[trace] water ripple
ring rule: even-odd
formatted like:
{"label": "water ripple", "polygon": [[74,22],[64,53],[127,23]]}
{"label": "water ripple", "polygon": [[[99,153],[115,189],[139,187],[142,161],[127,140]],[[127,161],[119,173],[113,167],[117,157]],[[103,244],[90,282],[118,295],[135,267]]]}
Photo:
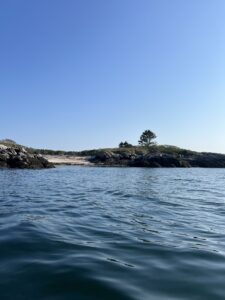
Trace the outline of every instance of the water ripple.
{"label": "water ripple", "polygon": [[224,185],[225,169],[161,169],[60,167],[52,170],[0,170],[0,177],[0,290],[1,300],[44,299],[76,299],[80,300],[105,299],[141,300],[146,299],[204,299],[224,299],[225,249],[224,217],[225,213],[225,190]]}

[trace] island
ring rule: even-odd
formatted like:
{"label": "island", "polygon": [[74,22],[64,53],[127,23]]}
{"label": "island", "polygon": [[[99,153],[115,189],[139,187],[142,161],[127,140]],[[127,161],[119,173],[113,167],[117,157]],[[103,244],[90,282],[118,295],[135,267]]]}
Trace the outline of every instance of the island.
{"label": "island", "polygon": [[179,147],[167,145],[158,145],[152,142],[152,139],[156,137],[154,134],[147,132],[147,140],[145,135],[143,135],[146,131],[142,135],[138,145],[134,146],[125,141],[120,143],[118,148],[97,149],[80,151],[69,151],[40,149],[36,149],[20,145],[10,140],[6,140],[0,141],[0,168],[42,169],[47,168],[52,168],[58,165],[76,165],[85,166],[108,167],[139,167],[158,168],[162,167],[167,168],[188,168],[192,167],[211,168],[225,168],[225,154],[202,152],[198,152],[179,148]]}
{"label": "island", "polygon": [[206,168],[225,168],[225,154],[198,152],[183,149],[173,146],[157,146],[148,149],[139,147],[135,147],[123,149],[118,148],[90,150],[78,152],[51,151],[45,150],[35,150],[36,153],[41,153],[45,159],[55,165],[71,165],[94,166],[105,167],[103,166],[114,167],[146,167],[157,168],[161,167],[174,168],[174,167],[181,168],[199,167]]}

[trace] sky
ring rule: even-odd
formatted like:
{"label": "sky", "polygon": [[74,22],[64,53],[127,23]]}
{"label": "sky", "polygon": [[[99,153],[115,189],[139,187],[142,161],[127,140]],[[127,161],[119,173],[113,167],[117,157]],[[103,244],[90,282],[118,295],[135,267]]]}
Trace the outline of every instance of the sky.
{"label": "sky", "polygon": [[77,150],[117,146],[123,140],[136,145],[142,132],[148,128],[157,134],[157,143],[162,144],[174,145],[184,148],[202,151],[225,152],[225,0],[40,0],[36,1],[24,0],[0,0],[0,138],[11,138],[22,144],[38,148]]}

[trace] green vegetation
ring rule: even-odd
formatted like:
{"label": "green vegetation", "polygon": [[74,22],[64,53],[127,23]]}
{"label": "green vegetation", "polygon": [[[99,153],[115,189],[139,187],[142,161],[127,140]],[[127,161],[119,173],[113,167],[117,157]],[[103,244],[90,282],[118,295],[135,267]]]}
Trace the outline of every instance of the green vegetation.
{"label": "green vegetation", "polygon": [[[164,154],[185,155],[192,155],[196,154],[196,152],[189,150],[183,149],[175,146],[165,145],[152,145],[148,147],[144,146],[133,146],[129,148],[107,148],[99,149],[87,150],[73,153],[75,154],[73,155],[84,156],[93,156],[103,151],[108,151],[112,152],[116,154],[122,154],[124,153],[138,155],[143,155],[152,153],[156,153],[160,154],[160,153]],[[69,153],[64,153],[67,154]]]}
{"label": "green vegetation", "polygon": [[27,148],[23,146],[18,144],[13,140],[9,139],[1,139],[0,142],[0,144],[8,147],[17,148],[24,148],[22,147]]}
{"label": "green vegetation", "polygon": [[119,145],[119,148],[130,148],[134,145],[128,143],[126,140],[125,142],[121,142]]}
{"label": "green vegetation", "polygon": [[10,139],[6,139],[0,140],[0,144],[10,147],[18,147],[22,148],[23,147],[33,154],[52,155],[57,155],[80,156],[94,156],[103,151],[109,151],[118,154],[123,154],[125,153],[131,155],[143,155],[151,153],[166,154],[172,154],[181,156],[192,155],[196,154],[196,152],[190,150],[182,149],[178,147],[169,145],[158,145],[152,141],[156,138],[156,134],[149,130],[145,130],[142,134],[139,141],[139,145],[134,146],[126,141],[120,143],[118,148],[110,148],[96,149],[80,151],[66,151],[60,150],[40,149],[36,149],[23,146],[18,144],[14,141]]}
{"label": "green vegetation", "polygon": [[0,139],[0,144],[2,144],[6,146],[13,146],[18,144],[13,140],[9,139],[2,139],[1,141]]}

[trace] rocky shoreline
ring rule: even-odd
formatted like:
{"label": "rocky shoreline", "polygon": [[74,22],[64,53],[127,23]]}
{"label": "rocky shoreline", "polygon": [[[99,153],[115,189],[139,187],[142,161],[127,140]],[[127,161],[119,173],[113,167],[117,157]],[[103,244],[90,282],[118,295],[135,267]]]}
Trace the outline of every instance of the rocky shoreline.
{"label": "rocky shoreline", "polygon": [[43,155],[29,153],[24,147],[16,146],[9,146],[1,145],[0,143],[0,168],[5,168],[36,169],[51,168],[55,166],[47,160],[42,156]]}
{"label": "rocky shoreline", "polygon": [[138,167],[161,168],[188,168],[192,167],[213,168],[225,168],[225,154],[207,153],[199,153],[190,151],[185,154],[171,153],[172,154],[158,152],[154,153],[129,151],[127,150],[118,152],[118,149],[113,151],[107,150],[94,150],[94,153],[87,155],[76,155],[45,155],[34,153],[27,148],[18,145],[8,146],[0,144],[0,168],[40,169],[47,168],[52,168],[57,165],[71,165],[109,167]]}
{"label": "rocky shoreline", "polygon": [[120,154],[107,151],[103,151],[98,153],[89,160],[96,165],[103,166],[116,166],[139,167],[149,167],[153,168],[164,167],[172,168],[170,167],[187,168],[193,167],[212,168],[225,168],[225,155],[221,154],[209,153],[196,153],[189,155],[180,155],[174,154],[156,153],[142,154],[140,155],[132,153],[126,152]]}

